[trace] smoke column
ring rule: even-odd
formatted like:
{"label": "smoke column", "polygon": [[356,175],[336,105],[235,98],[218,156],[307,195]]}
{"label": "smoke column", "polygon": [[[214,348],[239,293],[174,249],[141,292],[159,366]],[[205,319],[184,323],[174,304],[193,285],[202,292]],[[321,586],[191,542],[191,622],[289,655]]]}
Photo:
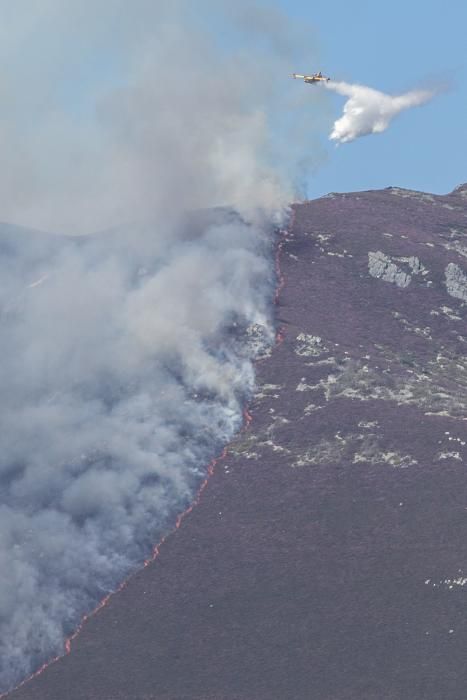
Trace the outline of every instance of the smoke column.
{"label": "smoke column", "polygon": [[430,100],[436,93],[428,90],[414,90],[400,95],[392,96],[363,85],[330,81],[325,84],[328,89],[348,98],[344,106],[343,115],[335,121],[334,126],[329,138],[339,143],[348,143],[359,137],[374,133],[380,133],[386,130],[394,118],[403,111],[413,107],[422,105]]}
{"label": "smoke column", "polygon": [[[145,558],[175,514],[191,500],[209,461],[240,426],[242,403],[254,385],[252,358],[274,338],[270,310],[274,281],[270,232],[284,217],[295,150],[291,135],[284,151],[277,149],[272,114],[287,112],[287,85],[298,35],[275,10],[239,3],[222,15],[222,3],[163,2],[107,0],[99,2],[46,0],[38,6],[20,0],[4,7],[0,30],[0,59],[12,71],[0,82],[0,218],[13,223],[0,225],[0,417],[0,690],[8,690],[43,662],[63,650],[64,640],[86,612]],[[297,134],[309,118],[302,108],[293,118]]]}

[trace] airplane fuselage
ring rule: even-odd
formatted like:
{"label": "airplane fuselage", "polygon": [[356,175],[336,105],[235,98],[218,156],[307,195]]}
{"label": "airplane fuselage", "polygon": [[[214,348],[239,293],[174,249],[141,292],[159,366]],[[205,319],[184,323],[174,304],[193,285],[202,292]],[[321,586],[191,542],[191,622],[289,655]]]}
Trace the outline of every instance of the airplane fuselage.
{"label": "airplane fuselage", "polygon": [[309,84],[315,84],[321,82],[326,82],[330,80],[330,77],[323,76],[321,72],[310,75],[306,75],[293,73],[292,77],[295,79],[301,79],[305,82]]}

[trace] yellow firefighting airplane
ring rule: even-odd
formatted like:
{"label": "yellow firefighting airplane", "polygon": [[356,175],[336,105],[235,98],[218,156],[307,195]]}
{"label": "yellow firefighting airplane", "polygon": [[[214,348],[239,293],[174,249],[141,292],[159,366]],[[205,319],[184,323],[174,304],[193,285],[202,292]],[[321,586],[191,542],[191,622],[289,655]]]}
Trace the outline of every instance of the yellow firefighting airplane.
{"label": "yellow firefighting airplane", "polygon": [[325,82],[330,80],[330,78],[322,75],[321,71],[310,75],[304,75],[295,73],[291,74],[294,79],[303,79],[307,83],[311,84],[315,84],[319,82]]}

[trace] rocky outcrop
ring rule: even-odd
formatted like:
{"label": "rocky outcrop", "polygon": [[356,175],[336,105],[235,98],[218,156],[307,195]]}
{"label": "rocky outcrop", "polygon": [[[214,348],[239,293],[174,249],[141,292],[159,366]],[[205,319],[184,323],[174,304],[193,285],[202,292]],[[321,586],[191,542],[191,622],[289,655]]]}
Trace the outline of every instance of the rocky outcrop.
{"label": "rocky outcrop", "polygon": [[[368,265],[370,276],[392,283],[401,288],[407,287],[410,283],[412,279],[412,275],[427,274],[426,269],[417,256],[389,256],[380,251],[368,252]],[[398,266],[402,264],[402,267]]]}
{"label": "rocky outcrop", "polygon": [[462,270],[460,266],[454,263],[449,263],[445,269],[446,287],[449,294],[453,297],[467,302],[467,274]]}
{"label": "rocky outcrop", "polygon": [[401,288],[407,287],[411,281],[411,275],[405,272],[394,263],[391,261],[390,257],[379,251],[368,253],[368,266],[370,275],[375,278],[381,279],[385,281],[390,282]]}
{"label": "rocky outcrop", "polygon": [[464,198],[467,198],[467,183],[462,183],[453,190],[452,194],[460,196]]}

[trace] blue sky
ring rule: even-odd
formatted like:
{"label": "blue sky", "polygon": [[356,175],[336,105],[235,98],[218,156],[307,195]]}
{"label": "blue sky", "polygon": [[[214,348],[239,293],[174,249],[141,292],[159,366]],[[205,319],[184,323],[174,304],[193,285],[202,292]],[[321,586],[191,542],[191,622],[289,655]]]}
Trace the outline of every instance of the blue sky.
{"label": "blue sky", "polygon": [[[298,71],[320,69],[336,79],[362,83],[386,92],[395,93],[416,87],[443,83],[449,88],[427,105],[406,112],[399,116],[385,133],[366,137],[337,147],[330,143],[326,145],[324,162],[308,180],[308,194],[310,198],[332,191],[348,191],[378,188],[393,185],[439,193],[449,192],[459,183],[467,181],[467,54],[466,47],[467,3],[462,0],[451,0],[443,3],[436,0],[396,0],[386,3],[363,0],[329,0],[318,2],[307,0],[279,0],[284,13],[310,24],[313,29],[313,41],[319,40],[320,66],[297,66]],[[333,95],[336,118],[345,100]],[[297,89],[308,87],[300,84]]]}
{"label": "blue sky", "polygon": [[[223,61],[213,63],[212,56],[232,53],[235,74],[245,89],[238,89],[238,109],[265,112],[268,156],[305,196],[312,198],[331,192],[381,188],[392,185],[445,194],[467,179],[467,54],[466,47],[467,3],[463,0],[450,0],[444,4],[434,0],[392,0],[391,4],[367,0],[242,0],[201,0],[198,5],[189,0],[98,0],[47,0],[31,4],[30,0],[0,1],[0,63],[7,67],[0,75],[0,149],[3,167],[0,179],[0,219],[55,230],[66,225],[58,213],[73,212],[73,206],[88,207],[90,193],[103,210],[119,209],[120,196],[108,186],[109,172],[136,185],[127,168],[114,168],[111,157],[120,156],[131,141],[132,128],[125,131],[120,91],[141,78],[154,102],[163,106],[150,122],[156,127],[171,98],[174,117],[181,114],[178,101],[195,83],[203,95],[211,77],[223,85]],[[363,84],[394,95],[415,88],[445,86],[432,102],[399,114],[387,131],[338,146],[328,140],[334,121],[341,116],[345,98],[326,90],[291,80],[291,72],[321,70],[337,80]],[[199,109],[195,98],[186,113],[195,128],[203,128],[203,105],[213,94],[208,90]],[[165,28],[180,25],[183,38],[161,43]],[[142,178],[147,159],[145,153],[134,154],[136,170]],[[147,119],[143,103],[132,118],[141,126]],[[214,204],[224,203],[214,191]],[[98,179],[103,189],[89,185]],[[213,102],[213,113],[223,105]],[[175,88],[186,83],[187,90]]]}

